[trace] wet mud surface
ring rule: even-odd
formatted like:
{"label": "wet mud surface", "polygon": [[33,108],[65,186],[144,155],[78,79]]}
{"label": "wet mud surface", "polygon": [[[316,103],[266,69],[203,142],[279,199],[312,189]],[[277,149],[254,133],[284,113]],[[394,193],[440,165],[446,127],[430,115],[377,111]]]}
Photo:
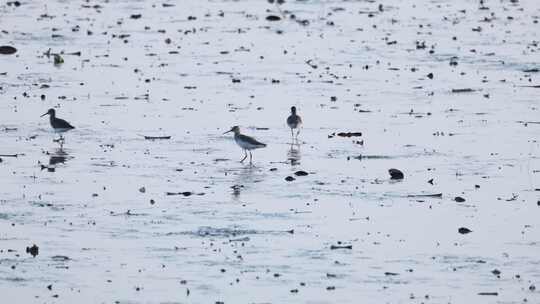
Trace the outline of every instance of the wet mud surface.
{"label": "wet mud surface", "polygon": [[[279,5],[261,1],[186,1],[176,2],[136,1],[53,1],[3,2],[0,8],[0,80],[0,294],[13,303],[511,303],[539,303],[540,265],[540,153],[539,6],[533,1],[289,1]],[[253,165],[237,162],[244,156],[230,135],[221,135],[235,124],[268,146],[253,152]],[[47,118],[38,117],[51,108],[77,128],[67,133],[63,145],[56,143]],[[304,122],[296,144],[285,121],[293,104]]]}

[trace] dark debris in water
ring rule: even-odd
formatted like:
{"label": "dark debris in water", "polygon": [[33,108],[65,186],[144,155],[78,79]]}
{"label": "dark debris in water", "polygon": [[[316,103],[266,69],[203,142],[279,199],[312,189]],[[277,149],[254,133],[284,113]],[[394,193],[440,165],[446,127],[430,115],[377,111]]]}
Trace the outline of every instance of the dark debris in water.
{"label": "dark debris in water", "polygon": [[147,140],[166,140],[171,139],[171,136],[144,136],[144,139]]}
{"label": "dark debris in water", "polygon": [[358,137],[362,136],[362,132],[340,132],[336,134],[338,135],[336,136],[345,137]]}
{"label": "dark debris in water", "polygon": [[330,248],[331,250],[344,249],[352,249],[352,245],[331,245]]}
{"label": "dark debris in water", "polygon": [[452,89],[451,92],[454,93],[471,93],[476,91],[475,89],[469,88],[460,88],[456,89]]}
{"label": "dark debris in water", "polygon": [[404,173],[398,169],[392,168],[388,170],[388,171],[391,177],[391,179],[395,180],[399,180],[404,179]]}
{"label": "dark debris in water", "polygon": [[53,261],[62,262],[68,261],[71,260],[68,256],[60,255],[54,255],[56,256],[52,256],[51,258]]}
{"label": "dark debris in water", "polygon": [[347,160],[354,159],[362,160],[365,159],[390,159],[394,158],[392,156],[378,155],[359,155],[357,156],[349,156],[348,155]]}
{"label": "dark debris in water", "polygon": [[459,233],[462,234],[467,234],[472,232],[473,231],[468,228],[464,227],[460,227],[458,230]]}
{"label": "dark debris in water", "polygon": [[0,54],[5,55],[9,55],[13,54],[17,52],[17,49],[11,46],[0,46]]}
{"label": "dark debris in water", "polygon": [[267,21],[277,21],[281,20],[281,17],[280,17],[276,15],[268,15],[266,18]]}
{"label": "dark debris in water", "polygon": [[498,296],[498,292],[479,292],[478,295],[485,296]]}
{"label": "dark debris in water", "polygon": [[36,257],[39,253],[39,247],[37,245],[33,244],[32,246],[28,247],[26,247],[26,253],[28,253],[34,257]]}
{"label": "dark debris in water", "polygon": [[189,191],[185,191],[181,192],[166,192],[166,195],[170,196],[174,196],[179,195],[186,197],[193,195],[196,195],[201,196],[206,194],[204,193],[196,193]]}
{"label": "dark debris in water", "polygon": [[433,194],[412,194],[406,196],[408,197],[418,197],[435,198],[442,198],[442,193],[437,193]]}
{"label": "dark debris in water", "polygon": [[307,176],[309,173],[305,171],[301,170],[297,171],[294,173],[296,176]]}

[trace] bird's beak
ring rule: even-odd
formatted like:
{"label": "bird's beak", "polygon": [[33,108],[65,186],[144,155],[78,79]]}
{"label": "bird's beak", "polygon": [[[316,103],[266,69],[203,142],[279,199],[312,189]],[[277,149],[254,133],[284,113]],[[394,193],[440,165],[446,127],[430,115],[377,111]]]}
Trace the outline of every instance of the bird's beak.
{"label": "bird's beak", "polygon": [[48,112],[46,113],[45,113],[39,117],[42,117],[49,114]]}
{"label": "bird's beak", "polygon": [[226,133],[232,132],[232,128],[231,130],[225,132],[222,134],[228,134]]}

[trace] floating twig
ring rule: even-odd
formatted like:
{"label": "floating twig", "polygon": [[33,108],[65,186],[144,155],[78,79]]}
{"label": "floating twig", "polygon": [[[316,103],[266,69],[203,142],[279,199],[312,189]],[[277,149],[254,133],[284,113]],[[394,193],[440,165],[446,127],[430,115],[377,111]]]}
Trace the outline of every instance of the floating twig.
{"label": "floating twig", "polygon": [[454,93],[469,93],[477,91],[471,88],[461,88],[459,89],[452,89],[451,92]]}
{"label": "floating twig", "polygon": [[434,194],[411,194],[406,196],[411,198],[415,197],[425,197],[438,198],[442,198],[442,193],[438,193]]}
{"label": "floating twig", "polygon": [[341,132],[336,134],[338,135],[336,136],[345,137],[357,137],[362,136],[362,133],[360,132]]}
{"label": "floating twig", "polygon": [[0,154],[0,157],[12,157],[17,158],[18,156],[22,156],[25,154]]}
{"label": "floating twig", "polygon": [[171,139],[171,136],[150,136],[140,135],[140,134],[138,135],[144,137],[144,139],[149,140],[166,140]]}

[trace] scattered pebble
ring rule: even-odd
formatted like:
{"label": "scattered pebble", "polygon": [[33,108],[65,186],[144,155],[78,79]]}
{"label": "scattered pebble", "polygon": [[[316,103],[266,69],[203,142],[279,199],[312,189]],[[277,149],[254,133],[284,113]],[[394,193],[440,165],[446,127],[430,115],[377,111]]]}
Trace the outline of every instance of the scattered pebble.
{"label": "scattered pebble", "polygon": [[0,54],[6,55],[10,55],[16,53],[17,51],[17,49],[11,46],[0,46]]}
{"label": "scattered pebble", "polygon": [[404,179],[404,175],[403,172],[397,169],[393,168],[392,168],[388,170],[388,171],[391,177],[391,179],[397,180]]}
{"label": "scattered pebble", "polygon": [[462,234],[467,234],[472,232],[473,231],[465,227],[460,227],[458,230],[459,233]]}
{"label": "scattered pebble", "polygon": [[301,171],[296,171],[294,174],[297,176],[306,176],[309,174],[305,171],[299,170]]}
{"label": "scattered pebble", "polygon": [[28,253],[34,257],[38,255],[39,253],[39,247],[36,245],[34,244],[30,247],[26,247],[26,253]]}
{"label": "scattered pebble", "polygon": [[63,57],[58,54],[53,54],[54,61],[54,65],[57,66],[58,66],[64,63],[64,61]]}
{"label": "scattered pebble", "polygon": [[280,17],[276,15],[268,15],[266,18],[267,21],[277,21],[281,20],[281,17]]}

